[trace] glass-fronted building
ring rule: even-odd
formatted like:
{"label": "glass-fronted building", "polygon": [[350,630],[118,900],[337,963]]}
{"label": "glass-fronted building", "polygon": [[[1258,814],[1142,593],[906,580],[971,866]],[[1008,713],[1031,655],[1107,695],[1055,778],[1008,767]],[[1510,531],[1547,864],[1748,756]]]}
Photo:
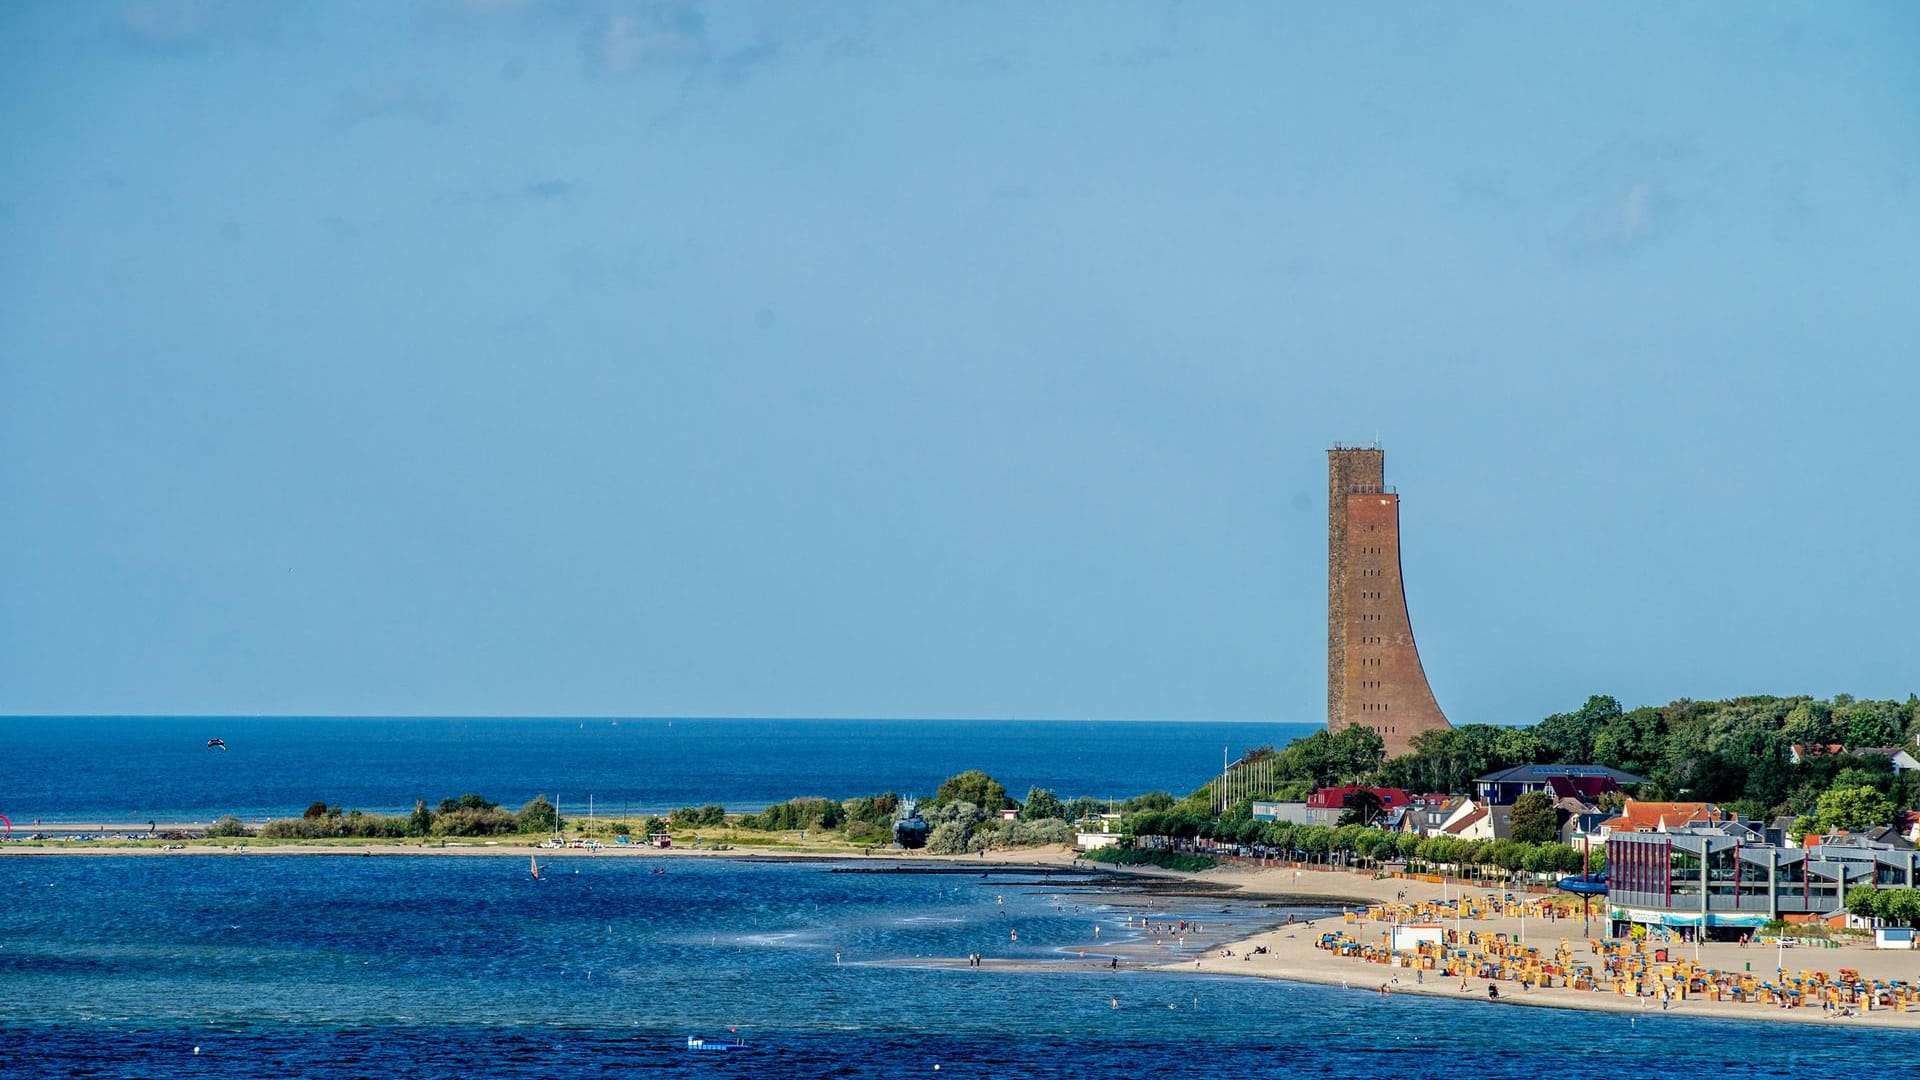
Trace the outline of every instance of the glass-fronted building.
{"label": "glass-fronted building", "polygon": [[1692,826],[1667,832],[1614,834],[1608,841],[1608,910],[1615,934],[1625,934],[1633,924],[1704,929],[1709,938],[1735,938],[1778,918],[1807,915],[1823,917],[1843,911],[1847,889],[1860,886],[1913,887],[1920,882],[1920,851],[1852,837],[1834,837],[1809,848],[1789,848],[1765,842],[1764,834],[1742,822],[1715,826]]}

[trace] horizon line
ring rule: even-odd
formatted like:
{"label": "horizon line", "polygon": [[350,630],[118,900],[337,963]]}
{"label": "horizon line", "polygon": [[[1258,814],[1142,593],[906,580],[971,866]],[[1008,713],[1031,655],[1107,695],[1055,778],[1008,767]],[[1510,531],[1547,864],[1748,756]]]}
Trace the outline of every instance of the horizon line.
{"label": "horizon line", "polygon": [[455,720],[766,721],[882,722],[1093,723],[1135,723],[1289,725],[1325,726],[1325,720],[1307,721],[1138,717],[1086,717],[1038,716],[1034,717],[938,716],[688,715],[589,714],[415,713],[0,713],[0,720],[33,719],[118,719],[141,720],[197,719],[213,720],[286,719],[347,720]]}

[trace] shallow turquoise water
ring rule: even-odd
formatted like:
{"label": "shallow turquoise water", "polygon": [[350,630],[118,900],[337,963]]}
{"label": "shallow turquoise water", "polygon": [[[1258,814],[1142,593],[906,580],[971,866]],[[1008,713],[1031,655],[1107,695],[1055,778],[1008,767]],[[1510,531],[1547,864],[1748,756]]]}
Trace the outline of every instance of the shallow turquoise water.
{"label": "shallow turquoise water", "polygon": [[[632,1069],[766,1076],[902,1076],[1019,1076],[1580,1077],[1827,1076],[1875,1065],[1877,1075],[1904,1075],[1914,1060],[1912,1035],[1863,1029],[1778,1027],[1653,1016],[1638,1018],[1424,1000],[1275,982],[1102,970],[1092,926],[1106,943],[1124,935],[1127,913],[1061,877],[848,873],[827,865],[579,858],[553,861],[547,879],[533,882],[520,859],[233,856],[0,860],[0,882],[14,900],[0,912],[0,1065],[5,1076],[605,1076]],[[1187,899],[1157,917],[1194,919],[1231,933],[1277,914]],[[1051,964],[1041,973],[938,968],[911,961],[978,952]],[[739,1027],[754,1048],[733,1056],[689,1055],[683,1038]]]}

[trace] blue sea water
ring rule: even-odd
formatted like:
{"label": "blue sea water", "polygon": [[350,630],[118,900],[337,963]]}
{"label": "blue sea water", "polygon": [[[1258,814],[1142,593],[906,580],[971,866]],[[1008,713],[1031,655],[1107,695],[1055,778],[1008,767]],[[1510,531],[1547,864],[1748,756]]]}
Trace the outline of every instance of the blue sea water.
{"label": "blue sea water", "polygon": [[[0,717],[0,812],[14,821],[196,821],[231,813],[248,819],[297,813],[316,800],[369,811],[403,812],[419,797],[434,802],[472,791],[513,807],[539,793],[560,798],[568,815],[585,814],[620,815],[716,802],[747,811],[795,796],[851,797],[887,791],[928,796],[946,776],[970,768],[986,769],[1018,797],[1035,785],[1063,794],[1121,798],[1153,790],[1191,791],[1219,770],[1223,747],[1235,754],[1262,744],[1281,745],[1318,727],[1305,724],[1026,721],[658,719],[82,718]],[[217,736],[231,748],[224,752],[205,746]]]}
{"label": "blue sea water", "polygon": [[[1913,1063],[1911,1034],[1844,1027],[1783,1029],[1654,1015],[1635,1018],[1396,996],[1260,980],[1102,969],[1099,948],[1129,934],[1113,895],[1025,872],[863,873],[874,865],[579,857],[554,860],[537,882],[518,858],[186,855],[4,858],[0,871],[0,1073],[10,1077],[386,1078],[391,1077],[606,1077],[632,1072],[739,1077],[940,1077],[1458,1077],[1479,1080],[1899,1075]],[[1202,899],[1161,899],[1155,917],[1199,919],[1214,933],[1235,933],[1281,914]],[[1032,961],[1040,971],[974,970],[929,962],[973,952]],[[752,1049],[713,1057],[684,1050],[687,1034],[725,1035],[736,1027]]]}

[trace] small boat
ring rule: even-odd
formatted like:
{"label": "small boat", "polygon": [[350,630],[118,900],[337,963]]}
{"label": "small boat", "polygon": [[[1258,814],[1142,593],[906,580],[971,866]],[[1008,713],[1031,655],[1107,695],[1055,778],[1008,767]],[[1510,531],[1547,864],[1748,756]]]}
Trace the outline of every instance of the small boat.
{"label": "small boat", "polygon": [[686,1049],[690,1051],[721,1051],[744,1050],[749,1048],[746,1044],[706,1038],[697,1036],[688,1036],[686,1040]]}
{"label": "small boat", "polygon": [[229,749],[223,738],[216,738],[208,739],[206,745],[208,749],[218,749],[224,751]]}

